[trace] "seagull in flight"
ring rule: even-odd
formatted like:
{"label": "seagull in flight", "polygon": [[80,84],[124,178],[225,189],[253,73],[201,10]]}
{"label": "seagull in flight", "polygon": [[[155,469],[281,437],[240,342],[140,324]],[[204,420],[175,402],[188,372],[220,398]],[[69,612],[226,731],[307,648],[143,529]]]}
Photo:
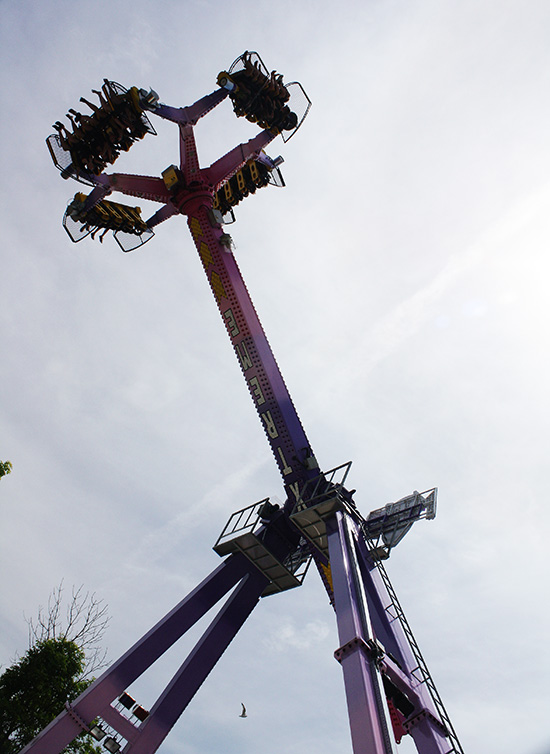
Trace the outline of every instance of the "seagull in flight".
{"label": "seagull in flight", "polygon": [[245,705],[242,703],[241,702],[242,709],[241,714],[238,716],[245,719],[247,716]]}

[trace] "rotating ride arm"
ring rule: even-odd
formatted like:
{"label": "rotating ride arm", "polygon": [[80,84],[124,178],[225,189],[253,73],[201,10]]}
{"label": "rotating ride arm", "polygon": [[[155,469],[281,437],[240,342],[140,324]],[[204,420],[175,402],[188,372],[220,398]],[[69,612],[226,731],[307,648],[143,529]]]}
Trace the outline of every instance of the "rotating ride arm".
{"label": "rotating ride arm", "polygon": [[[153,234],[152,228],[177,213],[185,213],[183,207],[190,193],[206,190],[213,198],[213,208],[219,211],[224,220],[233,219],[233,207],[243,198],[268,182],[284,185],[277,167],[279,163],[262,154],[263,148],[284,129],[295,131],[309,109],[309,98],[301,118],[291,112],[287,103],[290,96],[280,77],[268,79],[265,67],[256,53],[246,53],[233,63],[223,86],[221,73],[219,77],[220,88],[201,98],[189,107],[176,108],[160,103],[156,92],[132,87],[128,90],[106,78],[101,90],[93,90],[99,99],[99,105],[80,98],[93,111],[90,116],[69,109],[68,117],[73,127],[72,133],[59,120],[54,126],[57,132],[46,139],[51,155],[64,178],[72,177],[81,182],[95,187],[89,196],[76,195],[64,217],[64,226],[74,242],[88,236],[95,237],[98,231],[113,230],[117,241],[125,252],[144,244]],[[248,143],[237,147],[207,169],[200,169],[194,142],[193,125],[228,96],[239,104],[238,113],[261,125],[265,129]],[[117,174],[106,175],[103,170],[146,133],[155,133],[146,111],[176,123],[180,131],[180,166],[170,166],[158,177]],[[141,221],[140,208],[107,202],[104,198],[113,191],[161,203],[165,205],[146,221]],[[126,221],[121,224],[119,214],[126,215]],[[105,234],[101,232],[98,237],[101,241]]]}
{"label": "rotating ride arm", "polygon": [[183,125],[195,125],[199,119],[203,117],[227,97],[229,93],[228,91],[220,88],[198,100],[192,106],[181,108],[176,108],[160,103],[153,103],[149,108],[158,116],[165,119]]}

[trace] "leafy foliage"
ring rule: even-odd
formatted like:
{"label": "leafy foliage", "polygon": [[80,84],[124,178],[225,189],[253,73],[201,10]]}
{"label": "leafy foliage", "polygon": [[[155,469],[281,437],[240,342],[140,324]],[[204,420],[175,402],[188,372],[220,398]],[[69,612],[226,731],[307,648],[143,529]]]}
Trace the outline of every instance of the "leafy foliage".
{"label": "leafy foliage", "polygon": [[[93,681],[92,673],[105,666],[105,652],[99,648],[109,619],[106,605],[92,593],[84,592],[83,587],[73,588],[68,603],[64,604],[62,582],[49,596],[47,608],[39,607],[37,618],[27,620],[29,631],[29,650],[0,676],[0,754],[17,754],[64,709],[65,704],[76,699]],[[67,754],[96,754],[102,751],[88,734],[82,733],[63,751]]]}
{"label": "leafy foliage", "polygon": [[[74,700],[92,681],[82,679],[85,662],[85,652],[73,641],[60,637],[36,642],[22,658],[0,675],[0,753],[5,754],[16,754],[62,711],[66,702]],[[65,750],[68,754],[92,754],[100,751],[87,735],[74,740]]]}
{"label": "leafy foliage", "polygon": [[4,462],[0,461],[0,477],[4,476],[12,472],[12,464],[9,460]]}

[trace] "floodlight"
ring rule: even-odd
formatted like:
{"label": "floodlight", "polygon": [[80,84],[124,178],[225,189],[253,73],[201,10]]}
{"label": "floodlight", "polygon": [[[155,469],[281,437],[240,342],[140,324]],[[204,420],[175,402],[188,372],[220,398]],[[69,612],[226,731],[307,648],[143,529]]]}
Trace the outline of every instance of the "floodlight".
{"label": "floodlight", "polygon": [[114,738],[110,737],[105,740],[104,744],[103,744],[106,750],[112,753],[115,753],[119,751],[121,747],[119,743],[114,739]]}
{"label": "floodlight", "polygon": [[136,704],[136,702],[130,695],[125,692],[119,696],[118,700],[125,708],[130,709]]}
{"label": "floodlight", "polygon": [[100,741],[105,737],[106,733],[99,725],[95,725],[90,728],[89,732],[92,737],[97,740]]}
{"label": "floodlight", "polygon": [[140,705],[136,705],[132,711],[132,713],[136,718],[142,722],[146,720],[149,715],[149,711],[148,711]]}

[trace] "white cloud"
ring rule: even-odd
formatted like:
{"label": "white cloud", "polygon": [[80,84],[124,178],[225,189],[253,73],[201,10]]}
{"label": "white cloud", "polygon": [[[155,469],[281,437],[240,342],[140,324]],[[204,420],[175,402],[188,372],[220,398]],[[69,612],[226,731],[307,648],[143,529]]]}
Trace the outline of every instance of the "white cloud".
{"label": "white cloud", "polygon": [[325,621],[315,621],[306,623],[304,626],[297,628],[292,620],[284,619],[277,625],[272,627],[268,634],[263,640],[264,645],[273,652],[281,652],[290,649],[310,650],[318,644],[322,642],[328,637],[330,630]]}

